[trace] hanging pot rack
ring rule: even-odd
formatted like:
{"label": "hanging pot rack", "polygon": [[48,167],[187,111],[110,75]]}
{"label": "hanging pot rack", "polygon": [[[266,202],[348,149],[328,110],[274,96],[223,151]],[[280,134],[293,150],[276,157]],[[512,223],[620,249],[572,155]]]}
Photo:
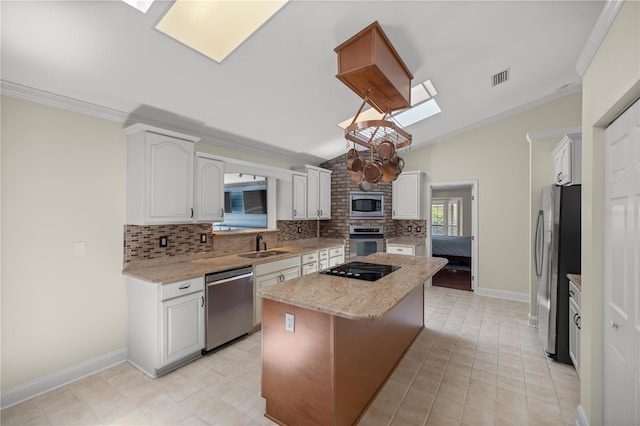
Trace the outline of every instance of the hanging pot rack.
{"label": "hanging pot rack", "polygon": [[387,113],[379,120],[370,120],[358,122],[357,120],[364,106],[368,102],[370,90],[366,92],[363,102],[350,125],[345,128],[345,138],[350,141],[374,151],[377,151],[377,147],[381,142],[388,141],[394,143],[396,149],[402,148],[408,146],[412,143],[412,135],[402,129],[400,125],[393,121],[386,119],[391,116]]}

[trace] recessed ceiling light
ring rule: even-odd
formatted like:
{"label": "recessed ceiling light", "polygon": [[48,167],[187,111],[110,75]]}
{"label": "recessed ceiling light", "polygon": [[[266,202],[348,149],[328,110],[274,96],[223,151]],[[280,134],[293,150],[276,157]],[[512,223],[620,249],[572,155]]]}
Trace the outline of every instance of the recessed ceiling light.
{"label": "recessed ceiling light", "polygon": [[154,1],[155,0],[122,0],[122,1],[139,10],[144,13],[146,13]]}
{"label": "recessed ceiling light", "polygon": [[218,0],[197,1],[191,0],[177,0],[155,28],[199,52],[220,63],[232,52],[286,4],[289,0],[240,1]]}

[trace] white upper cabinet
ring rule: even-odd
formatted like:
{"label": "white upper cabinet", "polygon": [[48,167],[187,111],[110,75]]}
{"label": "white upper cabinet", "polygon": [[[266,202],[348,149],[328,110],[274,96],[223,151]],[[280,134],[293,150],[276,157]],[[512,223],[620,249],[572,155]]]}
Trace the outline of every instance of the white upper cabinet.
{"label": "white upper cabinet", "polygon": [[188,136],[140,124],[136,124],[125,129],[128,139],[127,213],[127,224],[185,223],[193,221],[194,143],[199,139]]}
{"label": "white upper cabinet", "polygon": [[195,202],[194,206],[195,210],[195,221],[216,222],[223,221],[224,217],[224,162],[222,161],[210,158],[203,154],[199,153],[196,155],[195,178]]}
{"label": "white upper cabinet", "polygon": [[581,183],[581,134],[573,134],[565,135],[553,151],[552,154],[554,161],[554,180],[557,185],[572,185]]}
{"label": "white upper cabinet", "polygon": [[307,180],[307,219],[331,219],[331,170],[310,166],[306,166]]}
{"label": "white upper cabinet", "polygon": [[278,179],[277,198],[277,216],[278,220],[302,220],[307,218],[307,175],[300,173],[293,173],[291,181],[283,179]]}
{"label": "white upper cabinet", "polygon": [[396,180],[392,182],[392,219],[414,219],[418,220],[422,219],[422,189],[423,171],[405,171],[400,174]]}

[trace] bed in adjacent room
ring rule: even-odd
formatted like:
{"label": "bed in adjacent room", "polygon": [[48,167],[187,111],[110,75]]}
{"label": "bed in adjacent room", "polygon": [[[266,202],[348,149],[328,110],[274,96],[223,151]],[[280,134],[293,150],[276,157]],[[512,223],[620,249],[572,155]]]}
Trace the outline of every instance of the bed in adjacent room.
{"label": "bed in adjacent room", "polygon": [[471,278],[472,236],[456,236],[432,235],[432,257],[444,257],[449,260],[448,264],[439,272],[433,278],[432,284],[438,286],[472,291]]}

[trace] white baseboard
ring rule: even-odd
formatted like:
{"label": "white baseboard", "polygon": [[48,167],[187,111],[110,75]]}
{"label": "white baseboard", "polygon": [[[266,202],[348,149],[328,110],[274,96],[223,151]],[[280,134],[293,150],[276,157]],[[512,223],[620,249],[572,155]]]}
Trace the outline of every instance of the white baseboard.
{"label": "white baseboard", "polygon": [[575,421],[576,426],[589,426],[589,423],[585,413],[581,405],[578,405],[577,409],[577,413],[576,422]]}
{"label": "white baseboard", "polygon": [[39,395],[98,372],[127,360],[127,349],[121,349],[86,361],[76,365],[46,375],[29,381],[23,384],[14,387],[2,392],[1,397],[1,408],[3,409]]}
{"label": "white baseboard", "polygon": [[518,301],[523,302],[529,302],[529,293],[523,293],[492,289],[480,288],[475,288],[474,291],[476,295],[484,296],[500,298]]}
{"label": "white baseboard", "polygon": [[534,315],[529,314],[528,321],[528,326],[532,328],[537,328],[537,316],[532,316]]}

